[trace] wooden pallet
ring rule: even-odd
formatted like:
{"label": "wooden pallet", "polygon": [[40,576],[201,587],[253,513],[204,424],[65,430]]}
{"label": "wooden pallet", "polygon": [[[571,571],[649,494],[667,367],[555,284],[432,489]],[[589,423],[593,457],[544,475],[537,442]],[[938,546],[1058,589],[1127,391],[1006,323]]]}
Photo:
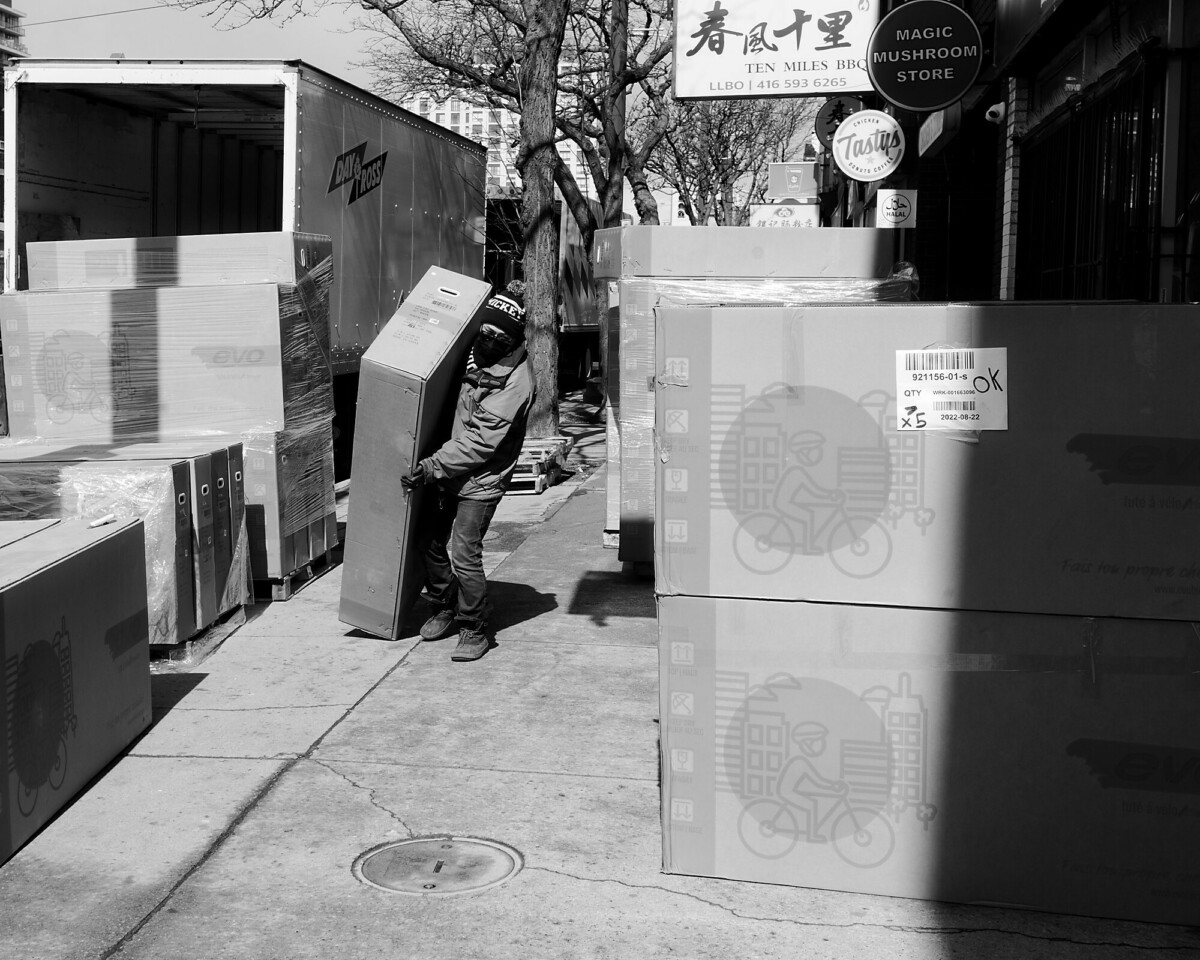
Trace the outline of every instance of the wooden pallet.
{"label": "wooden pallet", "polygon": [[309,582],[320,577],[335,565],[335,551],[331,550],[324,554],[314,558],[283,578],[275,579],[254,579],[253,584],[253,598],[255,602],[276,601],[286,601],[296,592]]}
{"label": "wooden pallet", "polygon": [[509,494],[541,494],[546,488],[559,482],[566,471],[567,459],[574,443],[574,437],[553,437],[551,438],[527,439],[524,443],[508,488]]}

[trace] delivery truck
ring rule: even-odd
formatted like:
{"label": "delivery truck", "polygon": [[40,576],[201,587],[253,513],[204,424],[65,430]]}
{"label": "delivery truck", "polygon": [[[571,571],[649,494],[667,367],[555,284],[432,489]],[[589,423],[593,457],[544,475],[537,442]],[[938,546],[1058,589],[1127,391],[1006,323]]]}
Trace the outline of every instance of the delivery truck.
{"label": "delivery truck", "polygon": [[24,59],[5,69],[4,114],[4,292],[30,288],[25,246],[31,241],[155,237],[283,231],[330,236],[333,242],[329,351],[335,398],[335,470],[339,479],[348,475],[359,364],[364,351],[431,265],[473,277],[483,276],[485,148],[301,61],[165,61]]}

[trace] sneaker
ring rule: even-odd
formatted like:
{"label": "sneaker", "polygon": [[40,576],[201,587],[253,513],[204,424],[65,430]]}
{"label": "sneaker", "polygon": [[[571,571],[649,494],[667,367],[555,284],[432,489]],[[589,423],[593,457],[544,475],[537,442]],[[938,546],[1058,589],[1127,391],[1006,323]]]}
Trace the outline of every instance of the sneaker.
{"label": "sneaker", "polygon": [[488,651],[491,644],[487,635],[483,630],[466,627],[462,627],[459,633],[459,642],[451,657],[452,661],[463,662],[478,660]]}
{"label": "sneaker", "polygon": [[452,607],[441,607],[420,627],[420,636],[423,641],[434,641],[442,639],[452,631],[456,618],[456,610]]}

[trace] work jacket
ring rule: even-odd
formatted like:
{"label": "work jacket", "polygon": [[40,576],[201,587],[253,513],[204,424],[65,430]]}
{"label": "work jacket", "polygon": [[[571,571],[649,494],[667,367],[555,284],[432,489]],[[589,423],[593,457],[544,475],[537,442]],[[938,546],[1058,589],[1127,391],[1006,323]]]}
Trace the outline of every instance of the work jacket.
{"label": "work jacket", "polygon": [[515,350],[488,367],[478,368],[471,357],[460,387],[450,439],[422,462],[426,478],[439,482],[444,489],[465,499],[490,501],[501,499],[514,471],[525,437],[528,414],[534,398],[533,376],[525,345],[521,344]]}

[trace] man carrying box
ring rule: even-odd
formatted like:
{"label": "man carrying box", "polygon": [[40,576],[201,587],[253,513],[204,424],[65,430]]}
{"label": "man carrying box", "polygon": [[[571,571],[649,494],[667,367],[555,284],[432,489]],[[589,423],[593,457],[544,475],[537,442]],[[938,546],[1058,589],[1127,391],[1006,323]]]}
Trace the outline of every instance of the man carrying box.
{"label": "man carrying box", "polygon": [[482,541],[514,470],[525,438],[527,418],[534,395],[533,375],[524,341],[526,314],[519,296],[506,292],[494,292],[479,310],[480,326],[460,388],[450,438],[432,455],[418,461],[401,481],[406,493],[423,484],[436,483],[434,514],[428,518],[422,544],[427,593],[436,611],[420,629],[422,640],[437,641],[450,633],[457,619],[460,625],[459,642],[450,659],[473,662],[488,651],[486,582],[482,562]]}

